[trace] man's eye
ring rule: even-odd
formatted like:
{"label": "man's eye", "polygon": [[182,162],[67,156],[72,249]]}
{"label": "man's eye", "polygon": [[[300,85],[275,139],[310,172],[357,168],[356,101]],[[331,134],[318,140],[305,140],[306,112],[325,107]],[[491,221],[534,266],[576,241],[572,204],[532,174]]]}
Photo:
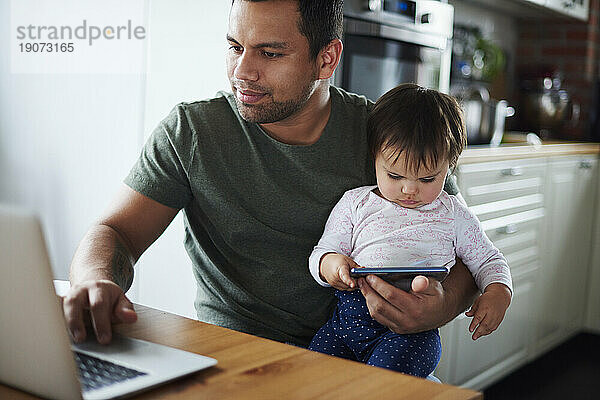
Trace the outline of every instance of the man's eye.
{"label": "man's eye", "polygon": [[279,53],[276,53],[264,51],[263,53],[265,57],[270,58],[277,58],[283,55]]}
{"label": "man's eye", "polygon": [[229,47],[229,50],[231,50],[237,53],[241,53],[242,52],[242,48],[241,46],[237,46],[233,45]]}

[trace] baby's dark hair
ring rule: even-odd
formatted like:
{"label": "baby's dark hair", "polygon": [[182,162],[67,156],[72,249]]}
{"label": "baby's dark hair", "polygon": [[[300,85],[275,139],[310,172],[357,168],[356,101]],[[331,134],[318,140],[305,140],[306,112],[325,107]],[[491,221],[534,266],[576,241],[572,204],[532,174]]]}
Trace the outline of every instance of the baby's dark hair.
{"label": "baby's dark hair", "polygon": [[447,159],[451,168],[455,166],[459,156],[466,144],[466,132],[462,111],[457,101],[452,97],[434,90],[425,88],[415,84],[401,84],[383,95],[377,101],[369,116],[367,125],[369,149],[375,159],[380,152],[391,150],[390,159],[395,163],[403,152],[405,156],[406,168],[415,173],[422,167],[432,168]]}

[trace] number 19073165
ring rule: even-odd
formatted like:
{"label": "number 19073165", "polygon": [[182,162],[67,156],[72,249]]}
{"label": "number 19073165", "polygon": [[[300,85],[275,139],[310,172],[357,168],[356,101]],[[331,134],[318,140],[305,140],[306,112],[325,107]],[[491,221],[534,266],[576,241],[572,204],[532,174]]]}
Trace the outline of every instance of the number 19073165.
{"label": "number 19073165", "polygon": [[74,44],[70,42],[68,43],[61,43],[39,42],[26,42],[24,43],[19,43],[20,52],[25,53],[70,53],[74,51]]}

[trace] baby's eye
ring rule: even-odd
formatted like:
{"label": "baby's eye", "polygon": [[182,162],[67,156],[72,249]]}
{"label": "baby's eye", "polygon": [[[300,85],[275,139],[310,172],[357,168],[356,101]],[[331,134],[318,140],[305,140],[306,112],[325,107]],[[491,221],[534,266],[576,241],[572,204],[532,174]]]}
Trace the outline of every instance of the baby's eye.
{"label": "baby's eye", "polygon": [[389,178],[396,180],[398,180],[402,179],[402,176],[391,174],[389,173],[387,174]]}
{"label": "baby's eye", "polygon": [[420,178],[420,181],[424,183],[430,183],[436,180],[435,179],[434,177],[429,177],[427,178]]}

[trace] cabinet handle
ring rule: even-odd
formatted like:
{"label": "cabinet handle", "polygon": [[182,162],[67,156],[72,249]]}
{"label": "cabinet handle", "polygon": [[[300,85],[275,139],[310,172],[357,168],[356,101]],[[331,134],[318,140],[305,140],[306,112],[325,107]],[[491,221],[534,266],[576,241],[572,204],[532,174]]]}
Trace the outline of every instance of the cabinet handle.
{"label": "cabinet handle", "polygon": [[509,224],[503,227],[497,228],[497,233],[502,234],[513,234],[517,232],[518,232],[518,226],[515,224]]}
{"label": "cabinet handle", "polygon": [[591,169],[592,167],[592,162],[588,160],[584,160],[579,163],[579,168],[582,169]]}
{"label": "cabinet handle", "polygon": [[522,168],[518,167],[510,167],[512,168],[508,168],[501,170],[501,175],[506,176],[519,176],[523,174],[523,172]]}

